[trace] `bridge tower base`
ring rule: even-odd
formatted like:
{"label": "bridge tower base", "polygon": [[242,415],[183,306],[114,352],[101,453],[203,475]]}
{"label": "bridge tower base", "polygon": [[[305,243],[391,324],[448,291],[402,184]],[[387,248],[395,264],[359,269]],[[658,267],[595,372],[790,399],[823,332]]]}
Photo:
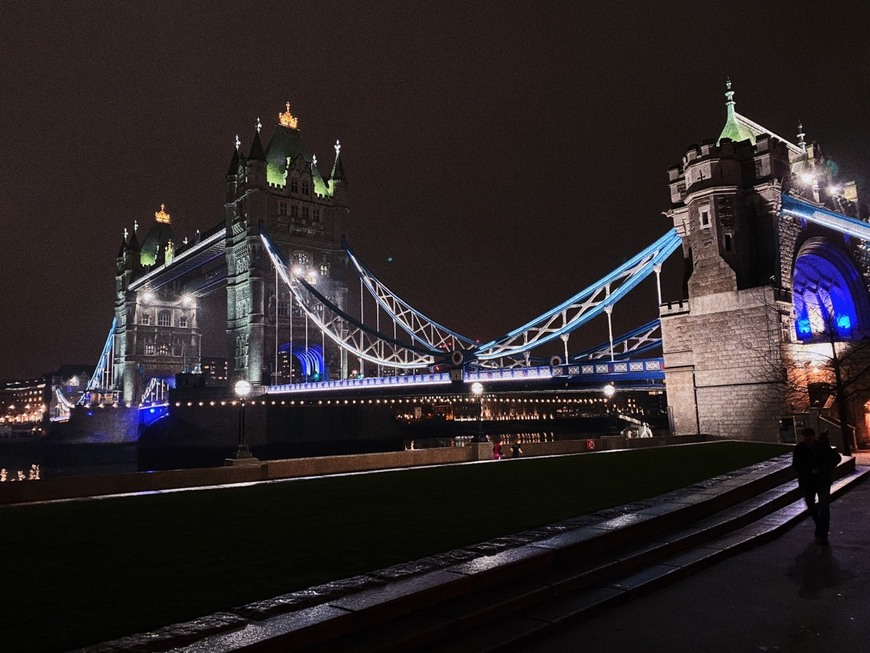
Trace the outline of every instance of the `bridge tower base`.
{"label": "bridge tower base", "polygon": [[661,307],[662,333],[667,374],[667,389],[672,431],[676,436],[700,433],[731,438],[774,441],[779,440],[779,419],[788,413],[786,386],[783,382],[781,353],[782,321],[790,313],[790,303],[777,300],[777,294],[771,286],[719,293],[668,304]]}

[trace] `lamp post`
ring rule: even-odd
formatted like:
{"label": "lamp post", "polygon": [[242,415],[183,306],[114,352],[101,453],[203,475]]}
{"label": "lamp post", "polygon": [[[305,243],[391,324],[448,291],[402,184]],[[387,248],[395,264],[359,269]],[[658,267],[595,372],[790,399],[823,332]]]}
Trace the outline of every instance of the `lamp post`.
{"label": "lamp post", "polygon": [[483,436],[482,423],[482,397],[484,389],[482,384],[479,382],[474,382],[471,387],[471,391],[478,399],[477,424],[477,432],[475,438],[475,442],[484,442],[485,440]]}
{"label": "lamp post", "polygon": [[234,455],[225,461],[226,465],[256,464],[260,461],[252,455],[249,449],[246,441],[245,426],[245,412],[246,400],[252,390],[252,386],[248,381],[243,379],[236,382],[234,386],[234,392],[240,399],[239,415],[238,420],[238,440],[237,449]]}

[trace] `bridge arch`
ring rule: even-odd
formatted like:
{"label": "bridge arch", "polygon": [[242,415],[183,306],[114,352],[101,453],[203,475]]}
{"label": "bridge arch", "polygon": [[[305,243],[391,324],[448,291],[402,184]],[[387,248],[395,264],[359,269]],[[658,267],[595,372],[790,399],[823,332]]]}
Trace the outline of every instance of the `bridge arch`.
{"label": "bridge arch", "polygon": [[329,376],[322,346],[318,345],[310,345],[306,348],[305,346],[286,342],[279,347],[279,354],[287,354],[293,357],[296,362],[295,369],[299,370],[300,377],[304,380],[311,381],[328,380]]}
{"label": "bridge arch", "polygon": [[803,242],[795,255],[793,269],[793,298],[795,314],[795,329],[798,340],[805,342],[832,335],[839,340],[855,338],[870,332],[870,304],[862,275],[852,257],[837,243],[826,237],[814,236]]}

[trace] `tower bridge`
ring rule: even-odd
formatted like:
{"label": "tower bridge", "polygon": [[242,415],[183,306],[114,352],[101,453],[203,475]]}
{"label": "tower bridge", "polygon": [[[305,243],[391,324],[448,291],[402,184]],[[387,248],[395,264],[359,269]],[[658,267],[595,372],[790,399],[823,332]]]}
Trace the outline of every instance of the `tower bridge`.
{"label": "tower bridge", "polygon": [[[226,293],[226,341],[229,383],[248,379],[258,396],[279,397],[386,392],[428,385],[458,388],[480,379],[494,390],[517,383],[600,389],[606,382],[625,389],[667,390],[671,430],[677,434],[700,433],[771,440],[779,437],[779,418],[811,409],[807,387],[849,370],[822,365],[827,347],[836,361],[853,352],[870,332],[868,217],[854,182],[839,183],[835,167],[800,130],[795,144],[737,113],[730,81],[726,94],[726,122],[718,139],[691,146],[679,164],[668,170],[671,205],[665,213],[673,227],[638,254],[543,315],[487,343],[479,343],[436,322],[397,296],[371,272],[343,239],[349,218],[349,195],[338,141],[330,174],[325,177],[303,143],[297,119],[286,106],[264,148],[259,121],[247,155],[237,137],[226,179],[225,219],[194,239],[180,241],[171,229],[171,215],[162,207],[140,245],[136,229],[124,236],[117,258],[115,319],[84,402],[136,407],[164,399],[176,375],[197,375],[201,364],[202,298],[222,288]],[[658,281],[663,262],[679,249],[684,257],[683,297],[665,301],[657,283],[660,319],[614,338],[610,318],[618,303],[652,273]],[[578,353],[569,350],[570,335],[600,315],[608,317],[609,337],[604,344]],[[870,393],[854,392],[849,407],[841,395],[836,419],[858,428],[858,439],[867,439],[863,405]],[[562,341],[564,356],[540,354]]]}

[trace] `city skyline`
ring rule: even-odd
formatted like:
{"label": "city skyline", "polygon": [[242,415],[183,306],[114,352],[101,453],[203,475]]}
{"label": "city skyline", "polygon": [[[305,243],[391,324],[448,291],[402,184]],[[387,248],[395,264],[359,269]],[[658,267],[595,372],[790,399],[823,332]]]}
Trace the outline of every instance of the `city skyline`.
{"label": "city skyline", "polygon": [[[812,47],[804,48],[762,28],[774,24],[784,34],[805,34],[808,19],[792,4],[788,15],[739,1],[724,9],[635,11],[558,5],[548,14],[529,15],[519,2],[488,8],[449,3],[428,7],[388,3],[364,8],[338,2],[321,10],[262,2],[247,8],[149,4],[136,6],[31,4],[12,7],[0,34],[11,49],[2,66],[5,193],[0,208],[5,233],[0,245],[0,269],[4,278],[0,379],[33,377],[67,363],[95,363],[112,318],[115,258],[124,229],[146,229],[163,203],[180,238],[206,230],[224,219],[225,176],[237,133],[246,153],[260,118],[267,139],[278,114],[289,100],[307,146],[325,165],[332,161],[332,144],[340,139],[351,199],[349,243],[376,274],[413,305],[447,326],[482,340],[499,336],[566,299],[651,243],[669,228],[666,168],[678,163],[689,144],[718,137],[725,119],[725,77],[732,78],[739,112],[791,140],[799,123],[867,197],[870,133],[862,103],[861,73],[870,61],[870,49],[859,32],[866,8],[812,14]],[[614,311],[615,326],[633,327],[655,316],[654,291]],[[678,299],[681,264],[672,256],[663,299]],[[607,325],[592,325],[589,345],[607,339]]]}

